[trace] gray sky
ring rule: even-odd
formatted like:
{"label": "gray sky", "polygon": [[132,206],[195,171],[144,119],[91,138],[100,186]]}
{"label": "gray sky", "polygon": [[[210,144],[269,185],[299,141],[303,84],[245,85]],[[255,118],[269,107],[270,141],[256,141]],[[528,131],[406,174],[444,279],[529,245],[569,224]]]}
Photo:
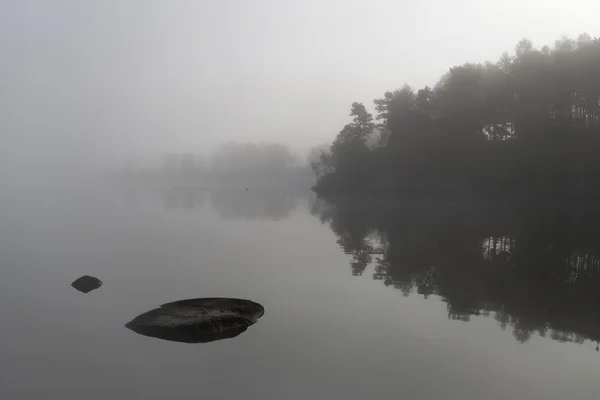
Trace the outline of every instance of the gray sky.
{"label": "gray sky", "polygon": [[195,0],[0,0],[0,137],[5,155],[42,160],[90,160],[108,155],[141,155],[163,150],[209,151],[222,141],[275,140],[299,149],[331,140],[347,121],[351,102],[360,101],[371,107],[373,99],[407,82],[416,87],[432,84],[451,66],[468,61],[496,60],[503,51],[512,49],[521,36],[530,38],[536,46],[551,44],[563,34],[573,36],[586,31],[593,36],[600,35],[600,3],[596,0],[573,0],[566,2],[547,0],[460,1],[334,0],[217,0],[209,1]]}

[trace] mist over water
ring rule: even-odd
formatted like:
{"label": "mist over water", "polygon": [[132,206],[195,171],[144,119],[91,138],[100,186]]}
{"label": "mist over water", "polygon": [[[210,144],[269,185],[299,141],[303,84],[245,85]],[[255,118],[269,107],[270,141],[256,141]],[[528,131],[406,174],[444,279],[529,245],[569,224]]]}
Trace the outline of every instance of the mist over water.
{"label": "mist over water", "polygon": [[[595,1],[429,2],[319,0],[127,1],[11,0],[0,3],[0,300],[5,314],[0,332],[0,399],[352,399],[397,397],[411,399],[597,399],[600,322],[599,194],[600,76],[599,4]],[[207,298],[241,298],[217,310]],[[222,318],[206,320],[197,305]]]}
{"label": "mist over water", "polygon": [[[501,207],[496,204],[467,204],[441,200],[397,202],[380,198],[326,202],[311,195],[286,197],[263,193],[230,188],[225,192],[187,188],[162,190],[89,188],[78,192],[38,189],[27,196],[3,202],[1,252],[4,266],[0,294],[5,308],[20,311],[8,314],[0,345],[9,363],[3,363],[3,398],[39,398],[50,392],[70,400],[87,393],[88,398],[194,398],[200,389],[205,397],[290,398],[328,394],[332,399],[371,394],[382,396],[399,388],[410,398],[442,396],[448,392],[459,398],[504,398],[542,395],[553,400],[569,395],[592,399],[596,394],[597,299],[594,233],[595,206],[580,209],[558,203],[533,211],[525,204]],[[186,298],[223,296],[253,299],[264,306],[265,314],[258,323],[237,337],[205,344],[189,345],[140,336],[123,327],[130,319],[158,305]],[[75,291],[69,284],[84,273],[99,277],[105,284],[87,295]]]}

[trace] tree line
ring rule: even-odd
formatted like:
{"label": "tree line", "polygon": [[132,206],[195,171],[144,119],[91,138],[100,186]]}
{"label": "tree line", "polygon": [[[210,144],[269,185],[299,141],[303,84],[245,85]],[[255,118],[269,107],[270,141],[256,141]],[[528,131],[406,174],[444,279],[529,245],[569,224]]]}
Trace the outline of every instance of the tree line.
{"label": "tree line", "polygon": [[207,156],[190,152],[182,153],[169,153],[160,158],[151,159],[143,163],[139,162],[130,162],[121,171],[121,177],[136,181],[171,184],[179,183],[205,186],[224,185],[242,186],[246,187],[260,185],[284,185],[288,187],[308,188],[315,182],[307,163],[301,163],[288,147],[279,143],[256,143],[252,142],[242,143],[229,142],[221,145],[211,154]]}
{"label": "tree line", "polygon": [[[535,48],[530,40],[523,39],[516,45],[514,55],[504,53],[496,62],[470,63],[450,68],[431,89],[427,86],[417,90],[408,85],[385,93],[382,98],[373,100],[377,116],[372,115],[362,103],[353,102],[350,114],[354,119],[340,131],[327,151],[323,151],[311,166],[318,180],[315,190],[319,193],[342,191],[382,191],[413,190],[438,192],[491,191],[529,191],[571,193],[588,193],[600,190],[597,153],[600,149],[600,40],[583,33],[576,39],[562,37],[551,47]],[[377,146],[368,145],[377,136]]]}

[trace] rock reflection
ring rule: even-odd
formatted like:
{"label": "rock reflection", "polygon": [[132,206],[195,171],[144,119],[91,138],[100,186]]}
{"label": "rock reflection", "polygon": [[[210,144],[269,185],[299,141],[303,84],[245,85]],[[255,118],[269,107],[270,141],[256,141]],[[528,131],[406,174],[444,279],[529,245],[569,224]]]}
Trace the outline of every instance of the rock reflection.
{"label": "rock reflection", "polygon": [[401,291],[405,295],[440,296],[447,304],[448,318],[468,322],[474,315],[495,318],[502,329],[510,328],[516,340],[524,344],[535,334],[561,342],[598,342],[600,338],[600,208],[585,204],[558,203],[541,204],[459,201],[399,201],[391,199],[372,198],[368,200],[337,200],[329,202],[319,199],[313,204],[312,213],[331,226],[343,251],[352,256],[350,268],[352,275],[363,275],[369,269],[373,270],[373,278]]}

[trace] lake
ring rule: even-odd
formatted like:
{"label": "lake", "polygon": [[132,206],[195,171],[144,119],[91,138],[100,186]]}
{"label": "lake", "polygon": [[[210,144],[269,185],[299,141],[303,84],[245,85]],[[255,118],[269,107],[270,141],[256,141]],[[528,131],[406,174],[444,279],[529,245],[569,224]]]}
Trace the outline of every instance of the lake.
{"label": "lake", "polygon": [[[40,182],[5,188],[0,195],[0,300],[5,311],[0,336],[0,399],[361,399],[365,398],[434,399],[600,399],[600,356],[597,346],[600,335],[599,207],[588,205],[491,202],[378,198],[349,199],[327,202],[311,195],[242,187],[211,189],[176,187],[146,190],[83,185],[76,189]],[[193,297],[241,297],[263,304],[266,314],[236,338],[197,344],[177,343],[139,335],[123,326],[134,317],[165,303]],[[69,285],[85,273],[100,278],[104,286],[87,294],[78,292]]]}

